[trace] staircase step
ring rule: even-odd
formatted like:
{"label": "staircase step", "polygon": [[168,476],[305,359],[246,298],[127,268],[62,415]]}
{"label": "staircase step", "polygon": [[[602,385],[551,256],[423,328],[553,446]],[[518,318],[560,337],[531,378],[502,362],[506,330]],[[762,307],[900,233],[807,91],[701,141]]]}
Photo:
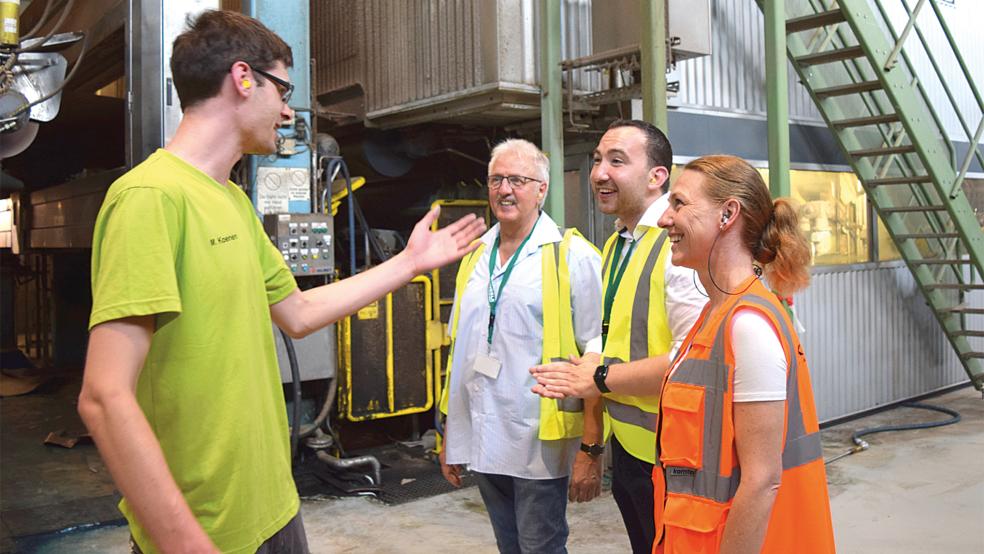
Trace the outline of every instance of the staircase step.
{"label": "staircase step", "polygon": [[984,359],[984,352],[965,352],[960,354],[960,356],[963,360],[974,358],[980,359]]}
{"label": "staircase step", "polygon": [[830,97],[839,96],[864,92],[868,92],[882,89],[882,84],[878,81],[863,81],[861,82],[824,88],[815,90],[816,96],[821,99]]}
{"label": "staircase step", "polygon": [[910,260],[910,263],[917,265],[945,265],[968,264],[974,263],[969,259],[920,259],[916,260]]}
{"label": "staircase step", "polygon": [[984,337],[984,331],[970,330],[960,330],[951,334],[957,336],[980,337]]}
{"label": "staircase step", "polygon": [[934,284],[930,284],[925,287],[926,289],[947,290],[984,290],[984,284],[977,283],[973,284],[965,283],[938,283]]}
{"label": "staircase step", "polygon": [[973,308],[962,306],[953,306],[955,307],[944,308],[936,310],[941,313],[953,313],[973,315],[984,315],[984,308]]}
{"label": "staircase step", "polygon": [[832,10],[786,20],[786,32],[789,34],[817,28],[838,23],[845,21],[844,14],[838,9]]}
{"label": "staircase step", "polygon": [[900,146],[865,149],[848,152],[852,157],[878,156],[892,154],[902,154],[915,152],[915,147],[912,145],[900,145]]}
{"label": "staircase step", "polygon": [[953,232],[949,232],[945,233],[921,233],[899,234],[895,235],[895,238],[899,240],[914,239],[933,239],[956,238],[960,237],[959,233]]}
{"label": "staircase step", "polygon": [[795,61],[803,65],[818,65],[862,57],[865,54],[859,45],[850,47],[800,56],[795,58]]}
{"label": "staircase step", "polygon": [[896,213],[917,212],[940,211],[945,211],[947,206],[939,205],[932,205],[920,206],[889,207],[883,208],[880,211],[884,213]]}
{"label": "staircase step", "polygon": [[864,181],[866,185],[873,187],[888,185],[898,185],[924,183],[928,183],[932,182],[932,177],[928,175],[919,175],[915,176],[906,176],[871,179]]}
{"label": "staircase step", "polygon": [[835,128],[843,128],[882,124],[899,122],[898,114],[884,114],[878,115],[847,119],[831,122],[831,126]]}

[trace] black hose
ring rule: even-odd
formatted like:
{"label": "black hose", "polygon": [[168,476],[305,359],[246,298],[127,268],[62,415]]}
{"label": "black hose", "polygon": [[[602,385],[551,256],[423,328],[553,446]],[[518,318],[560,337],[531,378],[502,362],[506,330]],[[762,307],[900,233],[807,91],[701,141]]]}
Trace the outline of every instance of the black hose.
{"label": "black hose", "polygon": [[[27,103],[20,106],[10,113],[0,116],[4,120],[15,117],[34,106],[42,103],[50,99],[61,92],[71,80],[79,68],[87,50],[89,37],[86,33],[82,33],[83,38],[80,52],[74,64],[60,85],[47,94],[33,101]],[[7,130],[4,127],[0,131]]]}
{"label": "black hose", "polygon": [[[354,194],[351,179],[347,165],[342,158],[334,158],[328,164],[326,174],[333,175],[336,166],[345,182],[348,196],[349,234],[349,247],[350,275],[355,275],[357,271],[356,258],[356,220],[363,229],[374,253],[381,263],[388,259],[383,250],[377,238],[371,231],[366,218]],[[370,260],[366,260],[366,266],[370,265]]]}
{"label": "black hose", "polygon": [[290,438],[291,460],[296,457],[300,433],[301,401],[301,379],[296,354],[292,340],[283,329],[279,329],[284,342],[288,357],[292,380],[293,401],[292,402],[292,421],[290,427]]}
{"label": "black hose", "polygon": [[962,418],[959,412],[946,408],[929,404],[914,402],[907,402],[899,405],[902,407],[929,410],[951,415],[950,419],[938,421],[915,423],[909,424],[880,426],[865,428],[855,431],[851,438],[855,446],[825,461],[825,465],[845,457],[870,448],[870,443],[860,438],[867,435],[885,432],[924,429],[950,425],[960,422]]}
{"label": "black hose", "polygon": [[[355,206],[356,214],[360,224],[367,236],[369,243],[380,262],[386,262],[390,257],[385,255],[379,242],[377,237],[372,233],[364,214],[359,203],[355,200]],[[366,259],[366,264],[368,267],[370,261]]]}
{"label": "black hose", "polygon": [[47,22],[53,7],[57,0],[47,0],[45,7],[39,19],[33,28],[29,31],[21,36],[19,40],[23,41],[34,37],[37,33]]}
{"label": "black hose", "polygon": [[938,427],[957,423],[961,420],[961,416],[957,411],[942,407],[928,404],[913,402],[900,404],[901,407],[914,408],[940,412],[951,416],[950,419],[939,421],[927,422],[899,425],[882,426],[867,428],[859,430],[852,434],[852,441],[856,444],[860,445],[860,437],[872,434],[884,432],[922,429]]}
{"label": "black hose", "polygon": [[349,219],[349,238],[350,276],[354,276],[357,272],[356,257],[355,232],[355,200],[350,177],[347,166],[343,160],[339,158],[337,162],[345,180],[348,197],[349,201],[347,206]]}
{"label": "black hose", "polygon": [[46,35],[35,44],[27,48],[20,48],[17,53],[22,53],[34,51],[43,48],[49,39],[55,35],[67,18],[76,1],[74,0],[67,0],[66,4],[62,6],[62,12],[57,21],[53,25],[49,33]]}

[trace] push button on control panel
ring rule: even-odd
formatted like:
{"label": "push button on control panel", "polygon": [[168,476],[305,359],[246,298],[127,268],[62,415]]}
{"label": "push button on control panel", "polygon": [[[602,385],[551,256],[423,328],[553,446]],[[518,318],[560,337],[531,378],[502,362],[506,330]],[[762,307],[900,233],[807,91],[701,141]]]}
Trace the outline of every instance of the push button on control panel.
{"label": "push button on control panel", "polygon": [[323,214],[286,214],[268,214],[264,216],[264,229],[272,241],[278,248],[292,273],[299,276],[312,275],[325,275],[333,273],[332,227]]}

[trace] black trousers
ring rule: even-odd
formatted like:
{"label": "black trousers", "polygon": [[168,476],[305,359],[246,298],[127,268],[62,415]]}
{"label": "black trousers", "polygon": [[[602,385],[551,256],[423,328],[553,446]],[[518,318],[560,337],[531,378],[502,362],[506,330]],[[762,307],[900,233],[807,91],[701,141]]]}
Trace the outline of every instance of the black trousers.
{"label": "black trousers", "polygon": [[648,463],[633,456],[625,450],[613,435],[611,443],[613,462],[612,491],[623,520],[634,554],[650,554],[655,536],[654,513],[654,493],[652,479],[653,464]]}

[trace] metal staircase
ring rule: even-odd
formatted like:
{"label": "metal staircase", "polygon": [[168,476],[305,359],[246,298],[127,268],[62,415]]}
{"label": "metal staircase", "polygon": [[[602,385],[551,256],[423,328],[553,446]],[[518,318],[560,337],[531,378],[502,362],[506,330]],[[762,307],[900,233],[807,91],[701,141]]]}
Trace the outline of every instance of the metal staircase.
{"label": "metal staircase", "polygon": [[[964,62],[935,0],[793,0],[786,2],[787,55],[841,147],[977,389],[984,390],[984,309],[980,300],[984,283],[984,234],[964,193],[962,181],[974,158],[984,167],[980,144],[984,123],[984,101]],[[945,131],[938,112],[945,109],[951,118],[955,115],[971,148],[965,153],[958,153]],[[962,111],[952,91],[958,86],[970,91],[978,108]],[[931,79],[944,91],[950,105],[931,100],[923,84]],[[960,66],[945,79],[939,61]],[[930,50],[925,36],[932,31],[937,39]],[[963,82],[953,82],[952,73],[957,73]],[[912,60],[920,61],[918,75]],[[970,117],[976,128],[969,126],[965,115]]]}

